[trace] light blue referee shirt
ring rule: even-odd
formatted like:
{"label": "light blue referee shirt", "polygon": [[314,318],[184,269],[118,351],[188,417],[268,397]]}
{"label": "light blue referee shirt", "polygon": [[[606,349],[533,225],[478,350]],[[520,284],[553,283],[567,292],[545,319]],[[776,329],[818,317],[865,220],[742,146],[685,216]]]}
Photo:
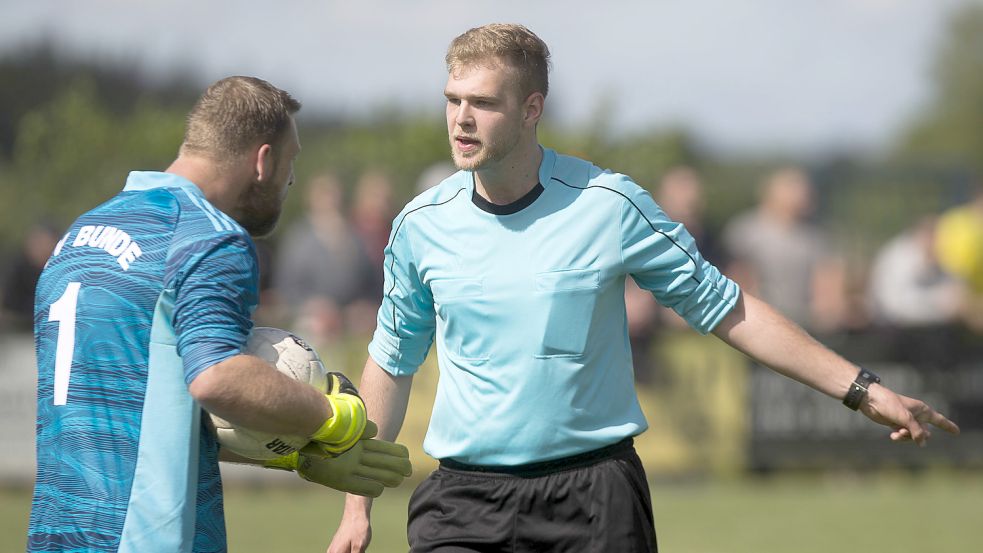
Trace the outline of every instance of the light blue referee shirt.
{"label": "light blue referee shirt", "polygon": [[393,376],[415,373],[436,338],[440,378],[424,450],[433,457],[487,465],[514,465],[553,459],[597,449],[642,432],[648,428],[635,393],[624,299],[625,276],[630,274],[642,288],[652,291],[660,303],[676,310],[695,330],[706,334],[734,307],[740,288],[703,259],[683,225],[670,221],[648,193],[623,175],[604,171],[588,162],[544,149],[538,186],[524,201],[498,209],[474,198],[473,172],[460,171],[411,201],[395,219],[385,261],[385,293],[369,355]]}

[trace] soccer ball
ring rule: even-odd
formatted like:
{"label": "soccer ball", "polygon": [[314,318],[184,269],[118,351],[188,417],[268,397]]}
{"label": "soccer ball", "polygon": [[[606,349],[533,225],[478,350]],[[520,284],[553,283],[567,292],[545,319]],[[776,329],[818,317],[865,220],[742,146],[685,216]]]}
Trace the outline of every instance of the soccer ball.
{"label": "soccer ball", "polygon": [[[323,393],[327,393],[327,372],[317,353],[304,340],[285,330],[268,327],[255,327],[248,337],[243,353],[259,357],[271,363],[281,372],[301,382],[305,382]],[[287,435],[279,435],[247,429],[233,424],[217,416],[210,414],[217,438],[222,447],[244,457],[256,460],[267,460],[290,454],[307,445],[310,437]]]}

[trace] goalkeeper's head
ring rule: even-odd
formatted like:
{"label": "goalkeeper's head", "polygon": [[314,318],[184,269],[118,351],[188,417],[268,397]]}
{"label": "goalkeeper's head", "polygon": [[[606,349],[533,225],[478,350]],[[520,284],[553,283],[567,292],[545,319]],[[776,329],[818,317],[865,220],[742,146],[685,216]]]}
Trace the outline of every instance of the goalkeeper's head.
{"label": "goalkeeper's head", "polygon": [[263,236],[272,231],[279,217],[287,189],[294,179],[293,162],[301,148],[293,115],[299,111],[301,104],[288,93],[261,79],[243,76],[232,76],[213,83],[201,96],[188,115],[184,138],[178,159],[170,170],[187,177],[202,189],[211,203],[232,217],[254,236]]}

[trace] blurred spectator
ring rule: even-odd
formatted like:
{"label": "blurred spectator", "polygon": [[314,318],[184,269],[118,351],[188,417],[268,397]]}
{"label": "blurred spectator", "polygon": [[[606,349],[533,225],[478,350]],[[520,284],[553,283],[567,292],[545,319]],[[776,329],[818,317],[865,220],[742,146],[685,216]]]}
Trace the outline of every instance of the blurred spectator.
{"label": "blurred spectator", "polygon": [[[384,251],[389,239],[392,221],[398,213],[393,206],[393,191],[391,182],[387,174],[379,170],[369,170],[361,175],[356,184],[352,208],[352,226],[364,245],[367,254],[381,280]],[[381,285],[380,281],[378,294],[381,298]]]}
{"label": "blurred spectator", "polygon": [[748,291],[762,298],[798,324],[814,332],[832,332],[840,329],[848,316],[844,261],[831,252],[824,234],[809,220],[814,206],[812,184],[804,172],[796,168],[784,168],[773,173],[766,179],[758,207],[737,217],[726,226],[723,235],[724,245],[730,261],[726,273]]}
{"label": "blurred spectator", "polygon": [[294,320],[299,333],[317,344],[333,342],[348,331],[363,332],[365,328],[349,328],[348,316],[355,313],[357,321],[362,319],[357,315],[366,309],[374,311],[378,305],[375,299],[379,292],[373,285],[377,272],[344,212],[343,189],[336,175],[324,173],[316,176],[307,183],[307,214],[288,229],[279,243],[279,249],[275,259],[273,279],[278,299],[283,305],[288,318]]}
{"label": "blurred spectator", "polygon": [[962,313],[970,327],[983,334],[983,183],[977,183],[974,197],[969,202],[952,208],[942,214],[939,220],[936,236],[936,245],[940,264],[945,270],[965,283],[969,291]]}
{"label": "blurred spectator", "polygon": [[0,329],[18,332],[30,332],[33,327],[33,320],[35,289],[39,275],[57,243],[61,238],[60,231],[47,222],[38,222],[30,228],[19,251],[15,253],[6,265],[3,276],[3,288],[0,294],[2,301],[0,312]]}
{"label": "blurred spectator", "polygon": [[426,168],[419,176],[417,180],[416,187],[417,194],[422,192],[439,183],[456,172],[457,168],[451,162],[442,161],[434,163]]}
{"label": "blurred spectator", "polygon": [[646,384],[652,383],[657,369],[653,352],[653,346],[659,332],[659,312],[662,308],[655,300],[651,292],[641,289],[632,278],[627,278],[625,288],[625,302],[629,340],[631,348],[635,378],[636,382]]}
{"label": "blurred spectator", "polygon": [[916,224],[885,244],[875,257],[871,268],[868,292],[871,313],[877,330],[887,339],[888,346],[885,352],[892,360],[920,367],[947,367],[955,363],[958,335],[953,329],[958,322],[964,287],[957,279],[943,271],[938,261],[935,247],[936,217],[921,218]]}
{"label": "blurred spectator", "polygon": [[718,240],[706,227],[705,218],[705,197],[703,185],[699,175],[693,168],[686,166],[678,166],[667,172],[663,177],[655,194],[655,200],[664,211],[672,220],[682,223],[695,240],[702,256],[713,264],[720,264],[722,254]]}
{"label": "blurred spectator", "polygon": [[266,326],[281,327],[286,325],[284,309],[278,298],[273,279],[274,269],[274,243],[267,237],[254,238],[259,266],[259,292],[260,296],[259,303],[253,315],[254,320],[257,326]]}
{"label": "blurred spectator", "polygon": [[[670,309],[660,306],[651,293],[638,287],[630,277],[626,283],[626,307],[629,335],[632,351],[636,380],[641,383],[650,383],[655,375],[656,368],[652,350],[660,332],[666,326],[673,328],[689,328],[685,321]],[[656,201],[670,219],[682,223],[694,238],[703,257],[713,262],[719,258],[717,242],[705,227],[704,218],[705,203],[703,189],[698,173],[690,167],[680,166],[669,170],[662,178],[654,195]]]}
{"label": "blurred spectator", "polygon": [[394,208],[392,181],[386,173],[377,169],[370,169],[361,175],[355,186],[351,216],[352,226],[364,249],[372,269],[365,283],[367,288],[366,299],[372,301],[361,301],[354,303],[348,311],[347,318],[349,328],[359,333],[368,334],[374,329],[378,307],[381,303],[383,292],[383,263],[393,220],[399,212]]}
{"label": "blurred spectator", "polygon": [[956,279],[942,270],[935,251],[936,218],[926,217],[917,222],[914,226],[886,243],[875,257],[871,269],[868,291],[871,304],[871,313],[877,323],[898,327],[934,326],[954,322],[958,317],[963,288]]}

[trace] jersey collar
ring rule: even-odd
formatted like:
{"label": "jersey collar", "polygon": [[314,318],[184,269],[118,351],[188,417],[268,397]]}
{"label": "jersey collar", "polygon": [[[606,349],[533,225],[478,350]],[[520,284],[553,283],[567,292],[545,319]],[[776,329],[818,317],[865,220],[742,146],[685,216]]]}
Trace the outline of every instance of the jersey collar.
{"label": "jersey collar", "polygon": [[140,191],[158,188],[171,188],[176,187],[188,189],[199,196],[204,197],[200,189],[192,182],[178,175],[171,173],[148,171],[131,171],[128,176],[123,191]]}
{"label": "jersey collar", "polygon": [[539,181],[542,186],[548,187],[551,180],[555,165],[557,156],[556,152],[554,150],[540,146],[543,152],[543,156],[539,170]]}
{"label": "jersey collar", "polygon": [[505,205],[494,204],[481,197],[476,190],[474,173],[470,171],[471,181],[470,186],[472,194],[472,203],[483,211],[496,215],[509,215],[517,213],[532,204],[542,193],[545,189],[544,183],[549,183],[555,166],[556,154],[554,150],[539,146],[543,154],[538,174],[539,182],[525,195],[512,203]]}

